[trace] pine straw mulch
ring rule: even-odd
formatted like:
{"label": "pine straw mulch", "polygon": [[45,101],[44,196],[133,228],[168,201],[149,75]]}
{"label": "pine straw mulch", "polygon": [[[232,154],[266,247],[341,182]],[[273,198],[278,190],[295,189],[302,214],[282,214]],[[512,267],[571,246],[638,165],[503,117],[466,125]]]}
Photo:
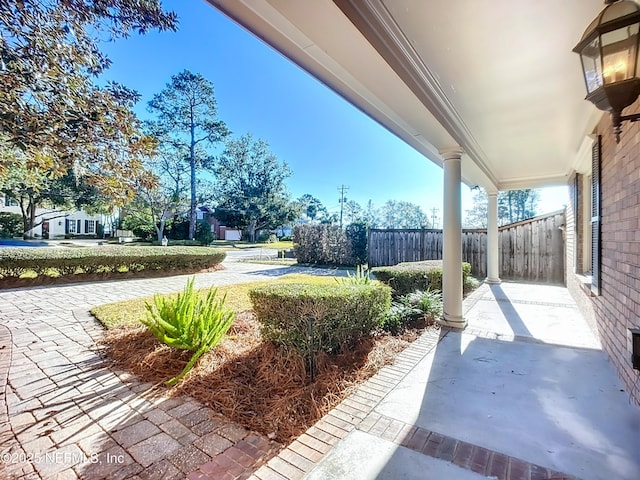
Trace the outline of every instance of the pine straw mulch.
{"label": "pine straw mulch", "polygon": [[[227,337],[214,349],[202,357],[182,382],[170,389],[161,383],[158,388],[167,388],[169,395],[186,394],[209,406],[232,421],[285,444],[295,439],[351,393],[354,388],[389,363],[427,328],[438,328],[421,320],[399,336],[383,334],[362,341],[353,351],[337,355],[319,354],[317,358],[318,372],[313,383],[306,374],[304,362],[299,355],[276,348],[272,343],[261,341],[258,323],[251,311],[247,311],[237,315]],[[162,344],[144,327],[120,327],[106,333],[103,342],[107,352],[119,367],[142,378],[146,382],[163,382],[180,372],[190,357],[188,352],[178,351]]]}

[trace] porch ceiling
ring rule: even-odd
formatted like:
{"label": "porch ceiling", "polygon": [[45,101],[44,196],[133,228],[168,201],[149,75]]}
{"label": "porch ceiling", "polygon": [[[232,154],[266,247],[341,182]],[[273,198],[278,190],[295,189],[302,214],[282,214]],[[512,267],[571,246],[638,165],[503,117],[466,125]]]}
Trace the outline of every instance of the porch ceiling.
{"label": "porch ceiling", "polygon": [[465,151],[462,168],[464,181],[470,185],[481,185],[490,190],[533,187],[566,183],[567,178],[583,159],[582,143],[602,114],[583,98],[585,93],[578,56],[571,52],[587,25],[603,7],[603,0],[547,0],[520,2],[509,0],[448,0],[444,2],[417,0],[206,0],[272,46],[436,163],[441,165],[440,149],[460,145]]}

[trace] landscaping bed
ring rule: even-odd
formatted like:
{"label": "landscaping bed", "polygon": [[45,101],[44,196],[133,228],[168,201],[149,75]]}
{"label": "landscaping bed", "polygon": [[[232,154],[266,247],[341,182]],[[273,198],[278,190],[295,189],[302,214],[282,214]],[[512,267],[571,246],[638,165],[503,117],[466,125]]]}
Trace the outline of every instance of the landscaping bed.
{"label": "landscaping bed", "polygon": [[[158,388],[167,389],[168,394],[181,394],[190,395],[236,423],[286,444],[301,434],[352,392],[354,388],[387,364],[426,328],[432,328],[424,317],[410,324],[397,336],[381,332],[361,339],[349,348],[336,354],[320,352],[316,355],[314,381],[310,380],[303,356],[291,349],[277,347],[274,343],[262,339],[260,324],[251,310],[249,291],[256,288],[259,284],[238,284],[217,289],[219,295],[227,293],[227,305],[236,311],[236,318],[227,335],[218,346],[204,355],[180,383],[170,388],[161,383],[179,373],[188,361],[191,354],[162,345],[146,328],[137,326],[137,318],[144,314],[144,299],[127,301],[95,308],[92,313],[110,328],[103,341],[105,352],[114,360],[118,367],[141,377],[143,381],[158,383]],[[335,277],[316,277],[304,275],[289,275],[268,283],[268,285],[305,283],[335,285]]]}
{"label": "landscaping bed", "polygon": [[206,247],[147,247],[134,249],[122,246],[71,248],[0,248],[0,288],[8,288],[70,282],[104,280],[108,279],[155,276],[161,275],[191,273],[219,268],[220,263],[224,260],[226,253]]}

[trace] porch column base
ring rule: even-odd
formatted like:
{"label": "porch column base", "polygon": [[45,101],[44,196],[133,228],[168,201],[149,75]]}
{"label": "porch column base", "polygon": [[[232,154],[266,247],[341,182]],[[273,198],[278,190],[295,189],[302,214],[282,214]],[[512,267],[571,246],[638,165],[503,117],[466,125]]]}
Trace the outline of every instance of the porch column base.
{"label": "porch column base", "polygon": [[444,314],[442,318],[439,321],[440,325],[452,328],[461,330],[465,329],[468,323],[462,316]]}
{"label": "porch column base", "polygon": [[501,279],[499,278],[491,278],[487,277],[484,282],[491,285],[496,284],[501,284]]}

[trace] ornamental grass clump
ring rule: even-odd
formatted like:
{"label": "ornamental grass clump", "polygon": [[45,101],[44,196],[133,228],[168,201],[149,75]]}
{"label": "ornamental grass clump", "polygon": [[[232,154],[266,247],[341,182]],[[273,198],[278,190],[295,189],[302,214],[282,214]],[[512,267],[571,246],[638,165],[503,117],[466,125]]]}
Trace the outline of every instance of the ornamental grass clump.
{"label": "ornamental grass clump", "polygon": [[235,313],[225,306],[226,295],[221,298],[217,297],[217,290],[212,287],[204,298],[193,288],[195,278],[190,278],[183,292],[178,294],[175,298],[162,296],[158,294],[154,295],[153,303],[146,303],[146,318],[140,320],[153,334],[160,341],[173,348],[187,350],[193,353],[189,361],[180,374],[165,382],[168,386],[173,385],[183,378],[202,355],[216,346],[223,338],[235,318]]}

